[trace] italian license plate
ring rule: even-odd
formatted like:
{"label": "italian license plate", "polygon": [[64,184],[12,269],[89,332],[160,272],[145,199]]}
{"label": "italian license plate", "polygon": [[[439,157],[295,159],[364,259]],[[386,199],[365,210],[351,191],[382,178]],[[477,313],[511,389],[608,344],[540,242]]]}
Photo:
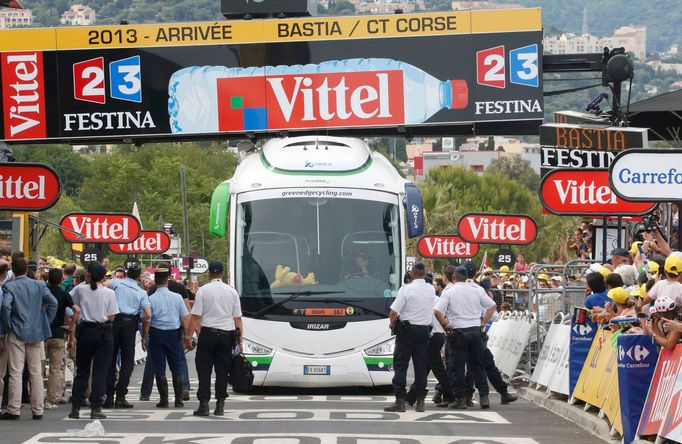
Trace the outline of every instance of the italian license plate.
{"label": "italian license plate", "polygon": [[305,365],[304,368],[304,375],[330,375],[330,366],[309,365]]}

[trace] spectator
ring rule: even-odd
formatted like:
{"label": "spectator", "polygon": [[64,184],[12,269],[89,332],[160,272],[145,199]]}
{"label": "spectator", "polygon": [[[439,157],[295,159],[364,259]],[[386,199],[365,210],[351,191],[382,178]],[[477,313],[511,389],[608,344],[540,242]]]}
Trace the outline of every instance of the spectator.
{"label": "spectator", "polygon": [[514,266],[514,271],[522,272],[527,271],[528,271],[530,265],[526,262],[525,257],[523,254],[518,254],[516,262]]}
{"label": "spectator", "polygon": [[75,286],[74,279],[74,275],[76,271],[77,267],[74,263],[69,263],[64,266],[62,270],[63,274],[63,281],[61,285],[61,289],[67,293],[69,293]]}
{"label": "spectator", "polygon": [[591,309],[596,307],[603,308],[610,300],[607,295],[606,287],[603,275],[601,273],[593,272],[586,276],[587,285],[591,293],[585,300],[584,304],[586,308]]}
{"label": "spectator", "polygon": [[626,249],[622,248],[616,248],[611,251],[611,264],[614,268],[614,269],[623,264],[629,264],[629,253]]}
{"label": "spectator", "polygon": [[667,278],[659,280],[651,289],[644,301],[645,305],[657,300],[659,297],[666,296],[673,300],[677,306],[682,306],[682,284],[678,281],[679,276],[682,271],[682,259],[675,255],[671,255],[666,258],[664,265],[664,268]]}
{"label": "spectator", "polygon": [[642,322],[642,329],[646,334],[650,335],[657,344],[668,350],[672,350],[678,343],[682,334],[675,329],[669,330],[665,321],[675,319],[677,306],[673,299],[668,296],[658,296],[651,311],[654,316],[652,320]]}
{"label": "spectator", "polygon": [[623,286],[630,290],[634,289],[637,279],[637,271],[635,267],[631,265],[624,264],[617,267],[613,272],[620,275],[623,282]]}

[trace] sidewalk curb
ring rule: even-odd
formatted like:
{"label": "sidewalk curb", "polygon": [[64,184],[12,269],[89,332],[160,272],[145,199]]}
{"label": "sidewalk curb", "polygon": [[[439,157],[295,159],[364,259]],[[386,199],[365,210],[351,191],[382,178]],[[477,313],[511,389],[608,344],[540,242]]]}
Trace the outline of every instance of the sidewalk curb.
{"label": "sidewalk curb", "polygon": [[547,397],[544,391],[535,390],[527,387],[518,387],[516,389],[525,399],[534,404],[544,408],[570,421],[586,430],[596,437],[610,443],[620,442],[620,439],[615,439],[610,436],[610,427],[605,419],[601,419],[594,413],[584,411],[580,406],[570,405],[565,401]]}

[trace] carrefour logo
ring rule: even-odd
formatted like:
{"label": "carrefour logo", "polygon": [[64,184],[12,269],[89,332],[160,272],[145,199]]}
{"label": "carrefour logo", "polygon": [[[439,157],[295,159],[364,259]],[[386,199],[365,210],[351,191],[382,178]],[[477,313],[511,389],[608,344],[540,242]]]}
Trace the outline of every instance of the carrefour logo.
{"label": "carrefour logo", "polygon": [[618,359],[619,363],[618,366],[622,368],[647,368],[652,365],[648,362],[644,362],[651,353],[648,349],[641,345],[635,345],[627,348],[619,344],[618,351]]}
{"label": "carrefour logo", "polygon": [[578,324],[574,325],[573,330],[577,335],[581,336],[585,336],[589,335],[592,331],[592,327],[588,324],[581,325]]}

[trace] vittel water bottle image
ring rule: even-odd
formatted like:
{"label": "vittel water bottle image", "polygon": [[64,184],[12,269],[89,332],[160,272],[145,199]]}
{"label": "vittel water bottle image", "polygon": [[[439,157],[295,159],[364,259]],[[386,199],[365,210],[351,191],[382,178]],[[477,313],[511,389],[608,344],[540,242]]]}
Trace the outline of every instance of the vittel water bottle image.
{"label": "vittel water bottle image", "polygon": [[168,109],[172,133],[209,133],[235,131],[255,131],[323,127],[406,125],[424,122],[443,108],[457,110],[467,108],[469,96],[466,80],[440,80],[412,65],[391,59],[372,58],[323,62],[319,64],[234,68],[215,66],[198,66],[185,68],[174,73],[169,82],[169,102]]}

